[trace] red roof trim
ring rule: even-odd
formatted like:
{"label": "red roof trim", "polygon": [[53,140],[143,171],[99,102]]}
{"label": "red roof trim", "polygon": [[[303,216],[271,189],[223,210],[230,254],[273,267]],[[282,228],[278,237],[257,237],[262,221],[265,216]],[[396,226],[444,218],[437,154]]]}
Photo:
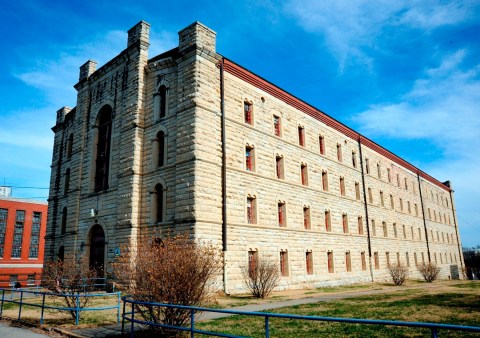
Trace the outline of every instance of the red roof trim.
{"label": "red roof trim", "polygon": [[449,192],[450,188],[391,152],[326,114],[318,109],[292,95],[275,85],[226,58],[224,58],[224,70],[238,78],[264,91],[291,106],[320,121],[326,125],[338,131],[348,137],[355,140],[360,139],[361,144],[380,154],[401,166],[417,174],[424,179]]}

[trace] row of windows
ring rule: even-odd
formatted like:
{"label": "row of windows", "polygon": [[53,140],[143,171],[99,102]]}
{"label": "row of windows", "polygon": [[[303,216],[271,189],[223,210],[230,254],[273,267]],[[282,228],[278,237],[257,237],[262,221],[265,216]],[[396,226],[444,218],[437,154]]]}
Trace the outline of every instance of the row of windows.
{"label": "row of windows", "polygon": [[[21,258],[25,218],[25,211],[21,210],[17,210],[16,213],[13,236],[11,258]],[[42,214],[39,212],[33,212],[30,241],[29,252],[29,258],[38,258],[38,253],[40,234],[41,220]],[[0,258],[3,258],[4,254],[5,240],[7,223],[8,213],[8,209],[0,209]]]}
{"label": "row of windows", "polygon": [[[290,274],[289,267],[289,254],[288,250],[280,250],[278,258],[280,275],[287,278]],[[259,258],[258,251],[252,250],[248,252],[248,270],[250,277],[254,277],[258,271]],[[311,249],[304,252],[304,263],[305,273],[308,275],[314,275],[314,268],[313,253]],[[335,265],[334,251],[328,251],[326,254],[326,270],[330,273],[339,272]],[[352,272],[352,255],[350,251],[341,254],[344,262],[345,272]],[[448,264],[448,256],[450,259],[450,264],[457,263],[456,254],[447,256],[447,253],[439,253],[439,259],[441,264]],[[358,258],[359,260],[358,271],[367,271],[366,254],[363,250]],[[404,263],[410,268],[410,259],[409,252],[406,252],[403,261],[399,252],[396,252],[396,264]],[[373,255],[374,269],[380,269],[380,262],[379,253],[377,250]],[[385,252],[385,268],[388,268],[392,264],[390,254],[390,252]],[[419,265],[419,259],[414,251],[413,256],[415,266]],[[421,262],[425,265],[425,256],[423,252],[421,252]],[[437,262],[437,253],[434,253],[434,258],[436,264]]]}

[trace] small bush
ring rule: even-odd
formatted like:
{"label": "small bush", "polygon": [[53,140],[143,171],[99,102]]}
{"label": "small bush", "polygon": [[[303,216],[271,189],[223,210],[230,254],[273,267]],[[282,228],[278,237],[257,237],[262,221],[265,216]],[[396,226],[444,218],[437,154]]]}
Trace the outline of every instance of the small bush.
{"label": "small bush", "polygon": [[418,269],[419,271],[423,276],[426,282],[432,282],[437,279],[440,269],[435,263],[431,262],[429,263],[422,263],[418,265]]}
{"label": "small bush", "polygon": [[395,285],[401,285],[404,283],[409,271],[408,267],[404,264],[402,263],[398,263],[396,264],[392,264],[388,265],[389,272]]}
{"label": "small bush", "polygon": [[[72,255],[66,255],[63,261],[60,260],[45,262],[42,275],[42,283],[45,288],[52,292],[62,296],[67,307],[75,309],[77,296],[93,291],[95,287],[95,278],[98,276],[96,270],[90,267],[86,256],[82,256],[77,259]],[[88,297],[79,297],[80,309],[86,306],[90,298]],[[74,310],[68,311],[74,319],[77,313]]]}
{"label": "small bush", "polygon": [[268,297],[278,283],[279,279],[279,270],[278,263],[272,258],[267,256],[262,258],[257,258],[257,263],[255,268],[250,270],[248,266],[242,266],[242,276],[247,287],[255,298],[264,298]]}
{"label": "small bush", "polygon": [[[188,306],[204,306],[211,300],[213,280],[220,272],[221,262],[218,252],[212,245],[198,245],[186,234],[168,237],[163,239],[145,236],[139,239],[135,247],[126,248],[124,255],[120,256],[114,266],[114,270],[117,281],[123,282],[124,287],[135,301],[164,303]],[[183,327],[190,322],[190,311],[184,309],[148,306],[137,306],[136,311],[145,321]],[[163,336],[176,336],[177,330],[159,327],[152,330]]]}

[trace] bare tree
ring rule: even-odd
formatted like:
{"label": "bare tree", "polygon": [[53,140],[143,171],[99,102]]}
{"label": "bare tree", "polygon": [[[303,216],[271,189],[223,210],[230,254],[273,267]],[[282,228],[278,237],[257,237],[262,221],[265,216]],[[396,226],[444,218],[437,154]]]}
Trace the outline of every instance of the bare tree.
{"label": "bare tree", "polygon": [[44,264],[42,276],[42,285],[47,289],[63,298],[67,307],[73,309],[68,312],[74,319],[77,313],[74,309],[77,305],[76,300],[79,299],[79,307],[82,308],[86,306],[90,298],[80,296],[91,291],[95,288],[95,279],[97,276],[96,270],[89,267],[87,258],[83,255],[76,259],[74,255],[65,255],[64,260],[49,261]]}
{"label": "bare tree", "polygon": [[440,269],[435,263],[431,262],[429,263],[422,263],[417,266],[419,267],[417,267],[419,271],[423,276],[426,282],[432,282],[437,279]]}
{"label": "bare tree", "polygon": [[269,296],[279,281],[279,269],[277,261],[269,256],[259,258],[258,256],[255,266],[243,266],[241,271],[244,282],[254,297],[259,298],[265,298]]}
{"label": "bare tree", "polygon": [[[220,271],[221,261],[217,249],[210,245],[198,245],[186,235],[178,235],[162,239],[146,236],[141,238],[135,247],[129,247],[114,265],[114,272],[117,279],[122,278],[124,287],[134,300],[145,302],[152,302],[174,304],[188,306],[204,306],[211,300],[213,281]],[[176,326],[185,326],[190,320],[190,311],[181,309],[153,306],[142,306],[136,305],[136,309],[145,321]],[[178,331],[171,329],[158,327],[154,329],[163,335],[170,336],[176,335]]]}
{"label": "bare tree", "polygon": [[397,285],[401,285],[404,283],[407,276],[409,272],[408,266],[402,263],[398,263],[396,264],[389,264],[388,267],[390,275],[392,278],[393,282]]}

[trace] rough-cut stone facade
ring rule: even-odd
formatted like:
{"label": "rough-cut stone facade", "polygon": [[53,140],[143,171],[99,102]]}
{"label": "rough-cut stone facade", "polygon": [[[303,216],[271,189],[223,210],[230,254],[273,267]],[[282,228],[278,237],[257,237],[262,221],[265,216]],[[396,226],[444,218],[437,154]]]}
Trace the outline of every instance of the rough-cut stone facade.
{"label": "rough-cut stone facade", "polygon": [[[224,250],[223,288],[228,293],[244,290],[240,271],[248,262],[249,251],[280,260],[280,252],[287,252],[285,270],[278,288],[293,288],[384,280],[388,278],[387,261],[409,263],[412,277],[421,278],[415,267],[415,262],[432,261],[441,266],[441,278],[462,278],[463,260],[452,191],[449,182],[441,183],[368,139],[217,53],[215,49],[216,33],[197,22],[179,32],[179,46],[148,60],[149,24],[141,22],[129,31],[127,48],[97,71],[95,61],[89,61],[80,68],[77,104],[74,109],[62,108],[57,113],[50,191],[46,253],[47,260],[56,258],[61,250],[68,254],[100,255],[107,272],[122,244],[134,243],[140,233],[160,234],[166,231],[188,231],[199,241],[210,241]],[[107,189],[95,189],[99,113],[105,105],[111,108],[112,120]],[[248,220],[247,203],[254,203],[255,213],[253,222]],[[252,122],[245,123],[244,104],[250,104]],[[283,226],[279,226],[278,203],[283,205]],[[282,162],[283,174],[277,179],[277,159]],[[252,155],[252,167],[247,169],[246,150]],[[159,150],[159,132],[163,132],[163,149]],[[331,229],[326,229],[326,212],[331,219]],[[299,144],[299,129],[304,133],[303,145]],[[274,116],[280,124],[275,132]],[[165,160],[159,166],[159,156]]]}

